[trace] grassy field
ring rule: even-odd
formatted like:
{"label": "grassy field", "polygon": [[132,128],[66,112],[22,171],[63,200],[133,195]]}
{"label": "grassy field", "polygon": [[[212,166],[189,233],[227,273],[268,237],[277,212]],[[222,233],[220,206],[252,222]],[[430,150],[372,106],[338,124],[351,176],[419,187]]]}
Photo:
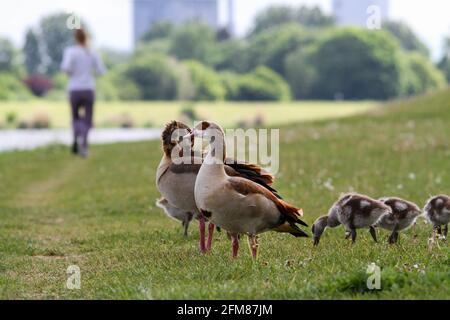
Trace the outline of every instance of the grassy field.
{"label": "grassy field", "polygon": [[[243,241],[239,259],[231,261],[229,242],[224,233],[216,235],[212,253],[200,255],[197,248],[198,231],[193,223],[188,240],[183,238],[180,224],[166,218],[153,204],[158,195],[154,185],[155,173],[161,155],[159,142],[95,146],[88,161],[72,158],[66,149],[59,147],[0,155],[0,299],[29,298],[174,299],[239,298],[312,299],[334,298],[379,299],[450,299],[450,253],[448,241],[430,249],[427,240],[431,232],[430,226],[419,221],[417,239],[410,229],[400,235],[400,245],[388,246],[386,230],[379,233],[380,243],[373,243],[367,231],[360,231],[355,246],[344,240],[344,230],[340,228],[326,230],[319,247],[313,248],[311,239],[297,239],[288,235],[266,233],[261,236],[260,259],[253,263]],[[303,208],[306,221],[311,224],[317,216],[324,214],[341,192],[354,190],[376,197],[397,195],[415,201],[421,206],[431,194],[450,193],[450,91],[435,95],[391,104],[370,113],[349,118],[286,126],[281,129],[280,166],[276,187],[287,200]],[[381,290],[371,292],[366,288],[367,266],[373,262],[381,267]],[[81,290],[66,290],[66,270],[69,265],[78,265],[81,270]]]}
{"label": "grassy field", "polygon": [[[251,123],[257,118],[262,118],[266,125],[274,125],[349,116],[364,112],[379,105],[375,102],[304,102],[269,103],[259,102],[220,102],[214,103],[200,102],[193,105],[181,102],[104,102],[100,101],[96,104],[95,113],[95,120],[96,126],[103,127],[116,125],[117,119],[130,118],[136,127],[150,126],[161,127],[170,120],[179,118],[183,109],[192,108],[200,119],[225,119],[221,123],[225,126],[234,126],[238,123],[247,122]],[[39,100],[24,102],[0,102],[0,122],[6,122],[7,115],[12,113],[16,115],[17,120],[29,121],[34,117],[43,115],[49,118],[52,127],[61,128],[70,125],[70,117],[69,108],[66,102]]]}

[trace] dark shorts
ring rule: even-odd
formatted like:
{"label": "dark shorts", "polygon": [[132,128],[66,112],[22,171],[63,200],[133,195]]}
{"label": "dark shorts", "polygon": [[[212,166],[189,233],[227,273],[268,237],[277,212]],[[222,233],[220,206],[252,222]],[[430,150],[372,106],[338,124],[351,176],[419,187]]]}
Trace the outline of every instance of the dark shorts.
{"label": "dark shorts", "polygon": [[75,91],[70,91],[70,100],[72,115],[72,123],[74,124],[77,122],[82,121],[87,128],[91,128],[93,119],[93,109],[95,97],[95,94],[93,90],[77,90]]}

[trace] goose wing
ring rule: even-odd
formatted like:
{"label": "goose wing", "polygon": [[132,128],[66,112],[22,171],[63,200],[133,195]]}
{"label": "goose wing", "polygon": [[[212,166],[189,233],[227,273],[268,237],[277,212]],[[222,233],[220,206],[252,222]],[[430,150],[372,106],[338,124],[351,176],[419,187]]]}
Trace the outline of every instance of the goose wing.
{"label": "goose wing", "polygon": [[250,180],[245,179],[240,177],[229,177],[227,181],[226,187],[244,196],[247,196],[253,194],[258,194],[263,196],[274,203],[277,208],[284,219],[291,224],[297,223],[307,227],[308,225],[300,219],[303,214],[302,210],[291,205],[285,201],[279,198],[274,194],[267,189],[260,185]]}

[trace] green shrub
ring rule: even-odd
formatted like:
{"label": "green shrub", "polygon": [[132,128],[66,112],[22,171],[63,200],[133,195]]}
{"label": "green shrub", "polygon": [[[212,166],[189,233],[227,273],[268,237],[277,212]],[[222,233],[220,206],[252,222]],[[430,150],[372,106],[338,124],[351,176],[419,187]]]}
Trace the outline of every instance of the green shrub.
{"label": "green shrub", "polygon": [[23,83],[13,75],[8,73],[0,73],[0,100],[22,100],[31,98],[31,93]]}
{"label": "green shrub", "polygon": [[180,60],[196,60],[207,65],[213,65],[217,57],[216,54],[216,37],[214,29],[205,24],[196,22],[190,22],[177,27],[170,39],[171,40],[170,47],[170,53]]}
{"label": "green shrub", "polygon": [[225,96],[226,92],[221,80],[220,76],[212,69],[203,65],[196,61],[190,60],[192,61],[186,61],[185,64],[188,68],[195,92],[194,99],[197,100],[223,100]]}
{"label": "green shrub", "polygon": [[5,120],[6,124],[10,125],[14,125],[16,123],[17,119],[18,118],[16,113],[14,112],[8,112],[5,116]]}
{"label": "green shrub", "polygon": [[279,100],[289,100],[291,97],[291,93],[288,85],[283,78],[269,68],[262,66],[260,66],[250,73],[242,76],[239,81],[239,89],[236,100],[270,100],[274,101]]}
{"label": "green shrub", "polygon": [[314,88],[317,84],[318,78],[318,72],[313,60],[313,48],[307,48],[305,49],[300,49],[288,55],[285,61],[286,79],[288,82],[295,99],[308,99],[312,97]]}
{"label": "green shrub", "polygon": [[[140,100],[140,90],[136,83],[132,80],[126,77],[125,73],[128,65],[120,65],[111,69],[104,75],[100,81],[103,82],[110,83],[114,89],[115,93],[120,100]],[[102,84],[99,85],[102,86]]]}
{"label": "green shrub", "polygon": [[450,55],[445,55],[441,60],[438,65],[438,68],[443,72],[446,77],[448,83],[450,83]]}
{"label": "green shrub", "polygon": [[345,28],[333,32],[319,44],[314,56],[314,61],[318,74],[318,80],[314,90],[315,97],[329,99],[333,99],[339,95],[347,99],[386,99],[397,96],[401,91],[401,62],[400,58],[401,50],[399,44],[391,35],[384,31],[376,31],[354,28]]}
{"label": "green shrub", "polygon": [[425,57],[419,53],[404,54],[406,67],[403,86],[404,90],[404,94],[408,95],[425,93],[434,90],[444,88],[446,85],[445,75],[438,69]]}
{"label": "green shrub", "polygon": [[143,55],[135,57],[126,67],[124,73],[124,79],[116,79],[122,83],[119,85],[130,85],[123,82],[131,81],[135,85],[138,90],[140,99],[147,100],[169,100],[177,98],[179,80],[176,71],[176,62],[165,56],[158,54],[151,54],[149,55]]}
{"label": "green shrub", "polygon": [[249,47],[246,41],[239,39],[234,39],[226,41],[217,43],[217,61],[214,66],[216,70],[227,70],[240,73],[244,73],[250,70],[250,55]]}
{"label": "green shrub", "polygon": [[195,105],[191,104],[184,105],[180,112],[181,118],[185,118],[189,121],[187,122],[192,122],[199,119],[199,117],[195,109]]}
{"label": "green shrub", "polygon": [[117,86],[114,83],[111,77],[103,77],[98,79],[96,86],[96,98],[100,100],[109,101],[113,101],[118,99],[119,97],[117,90]]}
{"label": "green shrub", "polygon": [[250,38],[249,43],[250,45],[248,51],[249,51],[250,67],[256,67],[260,65],[265,65],[284,77],[286,73],[284,62],[287,56],[288,55],[299,48],[306,46],[316,41],[320,37],[321,33],[317,31],[306,30],[298,25],[296,24],[286,24],[258,34]]}
{"label": "green shrub", "polygon": [[240,75],[237,74],[229,71],[225,71],[227,72],[222,72],[220,75],[223,87],[224,87],[226,93],[225,95],[225,99],[228,100],[238,100],[239,90],[239,85]]}

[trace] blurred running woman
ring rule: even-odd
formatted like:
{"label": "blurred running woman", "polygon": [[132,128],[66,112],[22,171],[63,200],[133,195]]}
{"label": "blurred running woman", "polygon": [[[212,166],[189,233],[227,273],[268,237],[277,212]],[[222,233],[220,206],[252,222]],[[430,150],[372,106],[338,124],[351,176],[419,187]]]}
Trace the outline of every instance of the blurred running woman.
{"label": "blurred running woman", "polygon": [[72,121],[74,140],[72,148],[72,152],[79,155],[84,158],[88,156],[88,135],[93,123],[93,109],[95,97],[95,79],[94,75],[101,75],[105,73],[106,69],[98,54],[89,48],[88,43],[88,34],[82,29],[76,29],[74,35],[76,44],[65,49],[61,66],[61,70],[69,76],[68,88],[72,115]]}

